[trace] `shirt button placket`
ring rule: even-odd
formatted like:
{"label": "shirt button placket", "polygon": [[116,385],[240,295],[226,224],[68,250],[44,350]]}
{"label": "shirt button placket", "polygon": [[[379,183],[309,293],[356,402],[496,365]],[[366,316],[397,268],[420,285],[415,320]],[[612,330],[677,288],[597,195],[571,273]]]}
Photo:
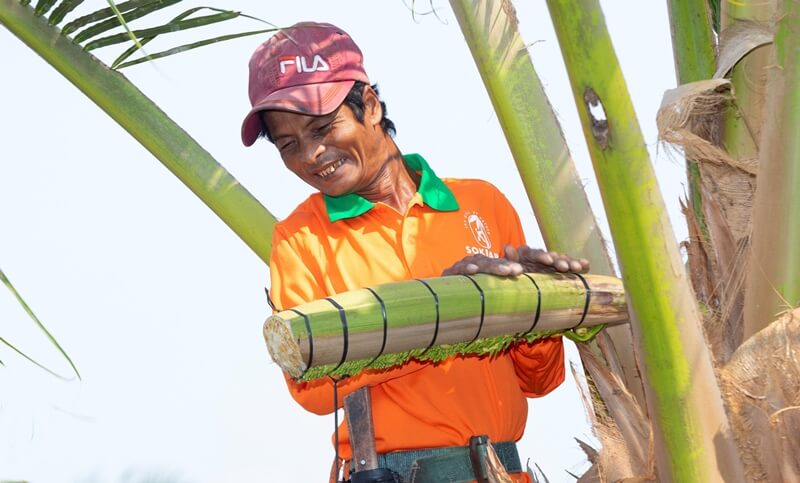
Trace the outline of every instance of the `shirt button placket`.
{"label": "shirt button placket", "polygon": [[401,231],[401,235],[402,251],[404,262],[410,275],[414,276],[411,269],[417,254],[418,221],[417,217],[410,213],[407,213],[403,220]]}

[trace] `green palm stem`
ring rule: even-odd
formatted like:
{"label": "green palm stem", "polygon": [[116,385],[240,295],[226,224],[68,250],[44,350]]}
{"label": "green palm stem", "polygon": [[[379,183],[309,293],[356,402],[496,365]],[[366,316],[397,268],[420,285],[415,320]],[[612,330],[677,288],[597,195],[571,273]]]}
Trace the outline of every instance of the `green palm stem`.
{"label": "green palm stem", "polygon": [[[723,144],[728,152],[736,159],[754,159],[758,157],[758,146],[764,113],[763,108],[766,103],[766,77],[770,59],[771,46],[762,46],[752,51],[735,66],[730,76],[734,89],[738,111],[732,111],[725,116],[722,135]],[[722,32],[737,21],[770,22],[773,16],[775,0],[722,0],[721,15]]]}
{"label": "green palm stem", "polygon": [[120,73],[110,70],[107,66],[63,35],[57,27],[50,26],[44,18],[35,16],[33,8],[21,4],[18,0],[0,0],[0,22],[78,88],[125,129],[157,158],[225,222],[264,262],[268,264],[273,228],[276,220],[236,179],[193,139]]}
{"label": "green palm stem", "polygon": [[[679,85],[711,78],[715,71],[715,42],[712,29],[712,19],[707,0],[667,0],[668,7],[677,80]],[[689,206],[698,223],[705,244],[710,238],[702,201],[700,183],[700,171],[696,161],[687,158],[687,176],[689,183]]]}
{"label": "green palm stem", "polygon": [[655,462],[658,480],[688,482],[743,481],[743,472],[737,449],[731,437],[722,399],[704,337],[697,305],[693,296],[625,82],[609,36],[598,0],[548,0],[548,6],[563,55],[606,210],[627,295],[635,343],[642,362],[648,411],[653,425]]}
{"label": "green palm stem", "polygon": [[[484,83],[517,166],[543,238],[548,249],[586,258],[590,261],[593,274],[615,275],[604,240],[588,201],[556,116],[550,104],[519,31],[511,2],[498,0],[451,0],[451,5]],[[632,337],[628,326],[610,327],[606,333],[611,340],[603,354],[607,360],[611,358],[622,368],[621,379],[643,405],[643,388],[632,348]]]}
{"label": "green palm stem", "polygon": [[774,46],[770,65],[767,89],[770,94],[767,100],[759,160],[758,183],[755,195],[751,255],[746,283],[744,314],[744,338],[750,337],[774,321],[780,313],[800,306],[800,188],[800,75],[800,10],[800,3],[796,0],[779,0]]}
{"label": "green palm stem", "polygon": [[307,380],[334,375],[340,377],[355,374],[365,369],[380,369],[400,365],[410,360],[440,361],[454,355],[492,355],[521,340],[531,341],[574,329],[580,336],[591,337],[606,324],[622,324],[629,319],[621,280],[601,275],[537,274],[509,277],[499,277],[483,274],[471,276],[449,276],[389,283],[342,293],[327,298],[309,302],[269,317],[264,326],[264,336],[271,356],[280,367],[295,378]]}

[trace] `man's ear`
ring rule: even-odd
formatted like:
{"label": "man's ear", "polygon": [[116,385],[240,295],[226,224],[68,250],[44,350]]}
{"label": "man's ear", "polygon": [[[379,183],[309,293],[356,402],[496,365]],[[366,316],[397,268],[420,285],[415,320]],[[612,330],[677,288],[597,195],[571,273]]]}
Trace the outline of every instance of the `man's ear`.
{"label": "man's ear", "polygon": [[383,116],[383,111],[378,97],[374,90],[369,85],[365,85],[362,98],[364,103],[364,119],[367,124],[371,126],[375,126],[379,125]]}

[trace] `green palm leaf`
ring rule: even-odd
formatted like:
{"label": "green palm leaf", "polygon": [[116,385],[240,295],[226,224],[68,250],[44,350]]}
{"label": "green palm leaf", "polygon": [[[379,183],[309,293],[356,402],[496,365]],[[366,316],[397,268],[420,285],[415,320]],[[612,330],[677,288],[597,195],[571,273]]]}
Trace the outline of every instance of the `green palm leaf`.
{"label": "green palm leaf", "polygon": [[[120,19],[115,16],[113,9],[109,8],[111,15],[105,20],[89,27],[80,32],[74,36],[75,43],[82,43],[87,40],[98,35],[121,25]],[[129,11],[122,16],[123,22],[130,22],[177,3],[182,0],[163,0],[158,2],[146,4]],[[127,34],[122,34],[124,39],[128,38]]]}
{"label": "green palm leaf", "polygon": [[[33,312],[0,268],[0,279],[12,293],[28,315],[68,362],[79,379],[81,378],[79,371],[71,359],[52,335]],[[4,339],[0,337],[0,342],[7,346],[37,366],[54,375],[60,378],[65,379],[64,377],[57,374],[36,361],[8,342]]]}
{"label": "green palm leaf", "polygon": [[[175,23],[152,28],[137,30],[132,33],[137,37],[150,37],[165,33],[171,33],[199,27],[232,19],[238,17],[241,13],[232,11],[226,11],[217,14],[209,15],[197,18],[184,20]],[[84,48],[88,51],[103,47],[120,43],[129,39],[128,34],[123,33],[108,36],[93,41],[86,44]]]}
{"label": "green palm leaf", "polygon": [[56,25],[60,23],[64,19],[66,15],[72,11],[81,4],[85,0],[64,0],[56,7],[50,15],[47,22],[51,25]]}
{"label": "green palm leaf", "polygon": [[[63,27],[62,33],[67,35],[87,25],[107,19],[115,15],[114,10],[108,7],[80,17],[70,22]],[[146,5],[154,3],[162,3],[168,0],[131,0],[117,5],[117,9],[121,12],[126,12],[140,7]]]}
{"label": "green palm leaf", "polygon": [[145,57],[127,62],[117,65],[116,62],[112,64],[112,68],[120,69],[134,65],[190,50],[207,45],[219,42],[247,36],[271,32],[277,29],[263,29],[259,30],[226,35],[169,49],[168,50],[149,55]]}
{"label": "green palm leaf", "polygon": [[114,13],[120,24],[124,26],[127,36],[135,45],[140,50],[142,46],[139,41],[136,37],[132,32],[124,18],[119,10],[115,4],[113,0],[107,0]]}
{"label": "green palm leaf", "polygon": [[41,16],[47,13],[53,6],[57,0],[39,0],[35,7],[34,12],[36,16]]}
{"label": "green palm leaf", "polygon": [[[256,34],[266,33],[277,30],[277,26],[270,23],[245,14],[240,14],[240,16],[253,19],[271,25],[272,28],[226,35],[189,44],[177,47],[154,54],[145,56],[144,58],[122,64],[123,62],[142,47],[154,39],[157,35],[144,38],[139,45],[132,46],[124,52],[110,64],[112,69],[121,68],[164,57],[203,46],[223,41]],[[175,25],[200,10],[207,9],[219,12],[227,12],[227,11],[210,7],[196,7],[186,11],[171,20],[167,25]]]}

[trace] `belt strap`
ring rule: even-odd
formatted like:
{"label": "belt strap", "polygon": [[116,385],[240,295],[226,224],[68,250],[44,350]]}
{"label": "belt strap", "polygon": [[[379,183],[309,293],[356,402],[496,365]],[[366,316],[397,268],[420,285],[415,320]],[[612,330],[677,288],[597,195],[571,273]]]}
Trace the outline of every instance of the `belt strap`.
{"label": "belt strap", "polygon": [[[429,483],[450,482],[454,483],[475,481],[476,477],[471,463],[469,446],[461,447],[447,447],[391,452],[378,455],[378,463],[379,467],[391,469],[399,474],[403,479],[404,483],[412,483],[412,467],[414,475],[413,483]],[[523,471],[515,442],[493,442],[492,445],[505,469],[510,473],[514,473]]]}

